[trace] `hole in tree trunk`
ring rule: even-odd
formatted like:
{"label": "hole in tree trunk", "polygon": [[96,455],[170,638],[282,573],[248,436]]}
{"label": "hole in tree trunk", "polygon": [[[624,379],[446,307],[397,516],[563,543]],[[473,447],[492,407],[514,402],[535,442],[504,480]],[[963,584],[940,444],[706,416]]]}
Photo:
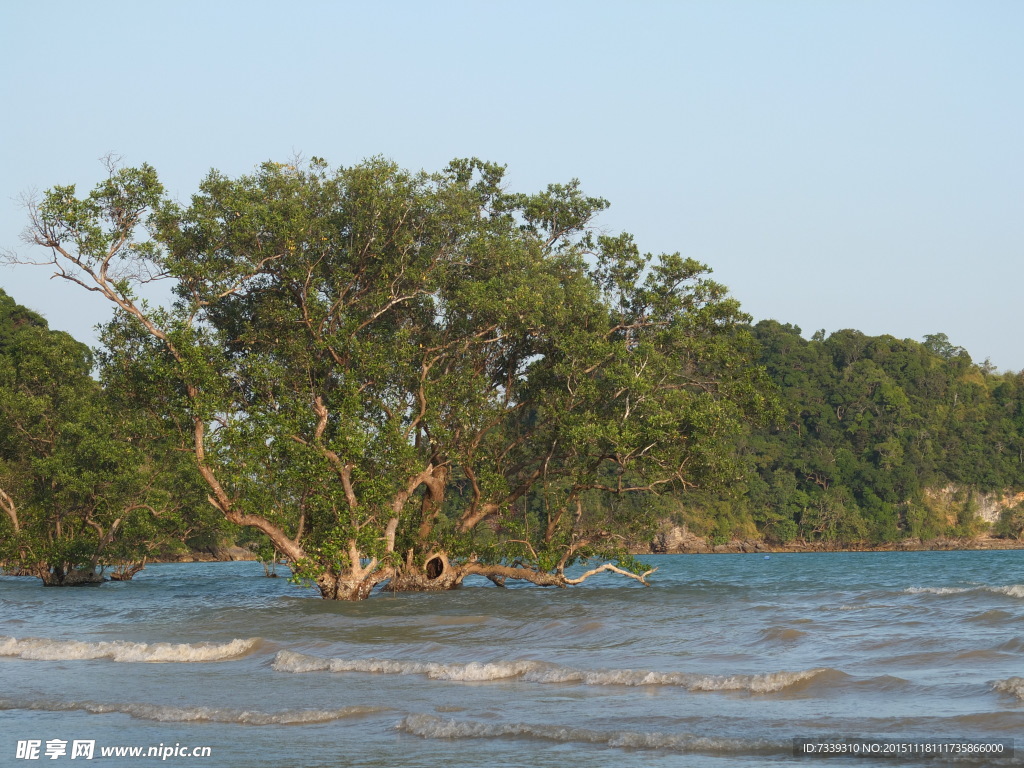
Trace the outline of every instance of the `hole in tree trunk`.
{"label": "hole in tree trunk", "polygon": [[425,564],[425,572],[428,579],[434,580],[438,578],[442,575],[444,568],[442,560],[438,557],[433,557]]}

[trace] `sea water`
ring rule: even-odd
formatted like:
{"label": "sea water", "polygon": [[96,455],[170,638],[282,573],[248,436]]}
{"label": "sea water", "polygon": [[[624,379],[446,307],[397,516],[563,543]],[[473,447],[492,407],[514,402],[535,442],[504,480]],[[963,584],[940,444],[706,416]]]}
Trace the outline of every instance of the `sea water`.
{"label": "sea water", "polygon": [[[1024,765],[1024,551],[655,556],[646,559],[658,568],[649,587],[606,573],[568,590],[525,586],[500,590],[484,579],[443,594],[378,594],[360,603],[329,602],[283,578],[266,578],[257,563],[153,564],[129,582],[65,589],[45,588],[30,578],[0,578],[0,765],[180,765],[283,768],[291,766],[412,766],[677,765],[707,768],[820,762],[821,757],[794,757],[794,738],[837,744],[860,738],[928,743],[963,739],[1004,744],[1019,736],[1018,753],[901,760],[898,764]],[[841,757],[826,760],[826,765],[897,763]],[[138,748],[142,756],[103,756],[102,749]]]}

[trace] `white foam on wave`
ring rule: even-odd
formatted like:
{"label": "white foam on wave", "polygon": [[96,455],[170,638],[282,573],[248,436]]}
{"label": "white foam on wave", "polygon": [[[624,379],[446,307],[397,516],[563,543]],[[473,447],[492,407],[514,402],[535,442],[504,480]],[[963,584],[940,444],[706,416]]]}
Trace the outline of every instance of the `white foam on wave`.
{"label": "white foam on wave", "polygon": [[45,638],[17,638],[0,636],[0,656],[16,657],[28,660],[54,661],[100,659],[105,658],[118,662],[209,662],[235,658],[249,653],[260,643],[260,638],[236,639],[226,643],[175,644],[171,643],[143,643],[124,641],[87,642],[71,640],[57,640]]}
{"label": "white foam on wave", "polygon": [[995,681],[992,685],[993,689],[999,692],[1009,694],[1014,696],[1019,700],[1024,701],[1024,678],[1018,677],[1012,677],[1005,680]]}
{"label": "white foam on wave", "polygon": [[479,739],[483,738],[524,737],[563,743],[577,742],[604,745],[617,748],[642,749],[710,754],[788,754],[792,746],[788,743],[756,740],[702,737],[690,734],[670,734],[654,732],[608,731],[563,726],[516,723],[497,724],[445,719],[425,714],[406,716],[395,728],[401,731],[425,738],[438,739]]}
{"label": "white foam on wave", "polygon": [[371,658],[359,659],[323,658],[282,650],[275,657],[271,667],[276,671],[293,673],[316,672],[357,672],[389,674],[424,675],[433,679],[472,682],[487,681],[518,677],[539,666],[538,662],[529,661],[488,663],[448,664],[428,662],[403,661]]}
{"label": "white foam on wave", "polygon": [[714,675],[627,669],[621,670],[588,670],[533,661],[517,661],[486,663],[473,662],[464,664],[377,659],[348,659],[316,657],[283,650],[276,655],[272,667],[276,671],[292,673],[319,672],[354,672],[411,675],[423,675],[431,679],[470,682],[487,682],[513,679],[537,683],[573,683],[589,685],[656,686],[680,686],[693,691],[746,691],[759,694],[776,692],[830,671],[826,668],[758,674]]}
{"label": "white foam on wave", "polygon": [[388,711],[384,708],[355,706],[331,710],[287,710],[279,712],[271,712],[203,707],[177,707],[136,703],[109,703],[85,701],[76,702],[0,700],[0,710],[27,710],[60,712],[69,711],[82,711],[94,714],[125,714],[134,718],[162,722],[203,722],[251,725],[283,725],[320,723]]}
{"label": "white foam on wave", "polygon": [[947,587],[912,587],[904,590],[904,594],[925,594],[946,595],[961,594],[973,592],[986,592],[1000,594],[1019,599],[1024,599],[1024,585],[1008,585],[1004,586]]}
{"label": "white foam on wave", "polygon": [[1018,599],[1024,599],[1024,585],[1009,585],[1011,586],[991,587],[987,588],[988,591],[1009,596]]}

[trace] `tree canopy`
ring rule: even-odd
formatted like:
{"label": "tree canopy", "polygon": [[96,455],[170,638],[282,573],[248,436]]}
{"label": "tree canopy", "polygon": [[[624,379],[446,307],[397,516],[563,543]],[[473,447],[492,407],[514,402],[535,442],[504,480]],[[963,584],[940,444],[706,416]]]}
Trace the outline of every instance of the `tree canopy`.
{"label": "tree canopy", "polygon": [[[188,446],[211,503],[228,521],[261,530],[301,577],[316,582],[325,598],[360,599],[386,580],[393,589],[449,589],[471,574],[564,587],[603,569],[645,580],[644,569],[625,554],[625,536],[644,524],[634,503],[600,502],[724,483],[736,477],[735,444],[744,421],[772,410],[772,399],[757,367],[746,316],[701,264],[676,254],[643,255],[629,235],[600,234],[592,223],[607,201],[585,195],[575,181],[528,195],[505,190],[501,165],[458,159],[439,173],[409,172],[382,158],[335,170],[316,158],[303,165],[268,163],[237,179],[212,171],[186,207],[169,200],[152,167],[110,169],[110,177],[82,198],[73,187],[54,187],[31,210],[31,238],[58,276],[104,296],[120,310],[104,333],[103,381],[138,412],[151,414]],[[137,297],[146,283],[168,279],[175,300],[153,307]],[[606,561],[579,577],[567,575],[570,564],[595,557]]]}
{"label": "tree canopy", "polygon": [[184,506],[191,502],[188,483],[174,482],[173,498],[167,487],[181,460],[160,450],[166,443],[144,412],[133,413],[117,408],[116,402],[90,374],[94,361],[88,348],[65,333],[50,330],[42,317],[17,304],[0,290],[0,509],[0,561],[15,571],[37,576],[50,586],[101,581],[104,566],[139,563],[162,538],[177,536]]}

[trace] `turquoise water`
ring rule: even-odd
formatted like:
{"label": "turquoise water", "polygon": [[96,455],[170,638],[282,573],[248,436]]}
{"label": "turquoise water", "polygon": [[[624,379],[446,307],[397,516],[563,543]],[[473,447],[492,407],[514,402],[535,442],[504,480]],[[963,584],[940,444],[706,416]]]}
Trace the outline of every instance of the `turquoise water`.
{"label": "turquoise water", "polygon": [[[793,758],[793,738],[1011,739],[1024,731],[1024,551],[672,556],[649,557],[659,568],[649,589],[608,574],[575,589],[497,588],[483,580],[446,594],[377,595],[361,604],[329,603],[281,578],[266,579],[258,563],[152,564],[132,582],[73,589],[44,589],[34,579],[0,578],[0,765],[44,764],[18,758],[18,743],[36,739],[45,765],[362,766],[539,766],[575,761],[595,766],[817,764],[818,758]],[[210,747],[210,757],[101,757],[100,747]],[[74,740],[96,742],[92,761],[69,758]],[[1018,758],[973,760],[979,765],[1024,764],[1024,740]],[[67,741],[69,754],[46,758],[48,740]],[[866,764],[864,759],[836,758],[825,765]]]}

